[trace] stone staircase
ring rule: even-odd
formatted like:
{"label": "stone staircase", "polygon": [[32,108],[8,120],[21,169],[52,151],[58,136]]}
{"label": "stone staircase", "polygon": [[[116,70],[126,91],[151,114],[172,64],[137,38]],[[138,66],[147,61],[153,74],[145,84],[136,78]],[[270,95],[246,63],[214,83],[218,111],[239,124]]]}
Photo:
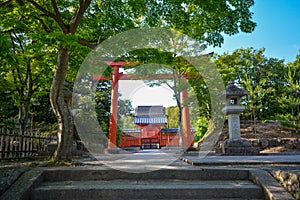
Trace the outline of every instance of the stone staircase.
{"label": "stone staircase", "polygon": [[266,199],[262,188],[251,181],[251,176],[249,170],[213,169],[209,168],[203,169],[165,169],[144,173],[129,173],[111,169],[64,168],[63,168],[61,169],[47,169],[42,171],[40,177],[38,177],[33,185],[27,192],[26,199],[41,200],[46,200],[63,199],[63,200],[96,199],[187,199]]}

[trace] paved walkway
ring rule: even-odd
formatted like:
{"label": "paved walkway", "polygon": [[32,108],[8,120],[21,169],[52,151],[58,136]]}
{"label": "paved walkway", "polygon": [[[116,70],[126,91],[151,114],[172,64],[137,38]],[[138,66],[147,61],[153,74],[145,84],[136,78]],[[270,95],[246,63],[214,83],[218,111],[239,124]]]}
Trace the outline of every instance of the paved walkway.
{"label": "paved walkway", "polygon": [[192,167],[190,164],[186,163],[179,159],[181,155],[172,153],[168,153],[158,150],[144,150],[136,153],[116,154],[103,154],[93,155],[95,159],[93,160],[88,159],[86,160],[79,160],[83,165],[90,166],[94,166],[94,167],[102,165],[104,167],[112,168],[118,170],[133,173],[141,173],[164,169],[169,168]]}
{"label": "paved walkway", "polygon": [[204,157],[200,155],[196,155],[196,154],[191,156],[187,155],[183,156],[183,160],[190,164],[195,165],[256,165],[269,164],[267,165],[276,164],[285,164],[296,165],[300,165],[300,154],[282,154],[278,153],[278,154],[265,155],[251,156],[206,156]]}
{"label": "paved walkway", "polygon": [[228,167],[243,167],[247,166],[263,168],[276,168],[276,166],[288,166],[292,169],[296,170],[300,170],[300,154],[279,154],[252,156],[218,156],[205,153],[200,154],[196,152],[185,154],[168,153],[158,150],[145,150],[137,153],[125,154],[103,154],[94,156],[95,160],[88,159],[86,160],[79,160],[83,165],[90,166],[99,166],[111,168],[132,173],[142,173],[161,169],[180,168],[193,168],[193,166],[208,167],[208,166],[217,167],[223,166]]}

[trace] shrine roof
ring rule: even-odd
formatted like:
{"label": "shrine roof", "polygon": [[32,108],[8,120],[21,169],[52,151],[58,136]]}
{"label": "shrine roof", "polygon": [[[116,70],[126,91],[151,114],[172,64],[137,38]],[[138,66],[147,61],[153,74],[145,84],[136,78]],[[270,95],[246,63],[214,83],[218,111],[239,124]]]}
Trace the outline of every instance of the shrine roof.
{"label": "shrine roof", "polygon": [[134,123],[137,124],[163,124],[167,123],[165,109],[163,106],[138,106],[135,110],[135,114]]}
{"label": "shrine roof", "polygon": [[[122,129],[122,132],[126,134],[139,134],[141,132],[140,129],[132,128],[128,128],[130,129]],[[178,134],[179,130],[178,128],[161,128],[161,132],[164,133],[171,133]],[[196,132],[195,129],[191,128],[191,132],[194,133]]]}
{"label": "shrine roof", "polygon": [[[179,129],[177,128],[162,128],[161,131],[163,133],[178,133],[179,131]],[[195,129],[191,128],[191,132],[194,133],[196,132]]]}

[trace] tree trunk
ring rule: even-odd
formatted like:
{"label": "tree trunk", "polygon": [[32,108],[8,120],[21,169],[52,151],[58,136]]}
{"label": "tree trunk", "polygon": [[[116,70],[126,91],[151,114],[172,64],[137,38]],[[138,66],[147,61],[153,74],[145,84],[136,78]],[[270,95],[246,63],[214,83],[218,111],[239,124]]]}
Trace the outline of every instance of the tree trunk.
{"label": "tree trunk", "polygon": [[178,123],[179,127],[180,141],[180,146],[183,150],[185,148],[184,145],[185,141],[184,140],[184,134],[183,130],[182,117],[182,108],[181,103],[178,103],[177,105],[179,109],[178,112],[178,121],[179,119]]}
{"label": "tree trunk", "polygon": [[73,129],[72,116],[64,99],[64,94],[63,89],[68,66],[69,56],[69,50],[65,47],[61,47],[58,54],[57,65],[54,74],[52,84],[50,91],[50,99],[52,107],[56,116],[58,120],[58,134],[57,132],[58,140],[58,146],[55,151],[52,157],[53,161],[65,161],[70,162],[72,159]]}

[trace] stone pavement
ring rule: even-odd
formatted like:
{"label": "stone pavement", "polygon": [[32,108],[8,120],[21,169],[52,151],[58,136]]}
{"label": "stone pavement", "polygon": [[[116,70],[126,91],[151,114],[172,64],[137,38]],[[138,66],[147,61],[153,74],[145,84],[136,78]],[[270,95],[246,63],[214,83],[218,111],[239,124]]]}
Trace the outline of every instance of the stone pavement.
{"label": "stone pavement", "polygon": [[101,166],[131,173],[143,173],[163,169],[172,169],[180,167],[191,167],[191,165],[180,160],[180,154],[174,153],[168,153],[158,150],[143,150],[134,153],[108,154],[93,154],[94,158],[91,160],[90,158],[86,159],[81,159],[77,160],[81,165],[86,166]]}
{"label": "stone pavement", "polygon": [[192,165],[276,165],[299,165],[299,169],[300,167],[300,154],[296,153],[279,153],[267,154],[263,154],[256,156],[217,156],[219,155],[203,156],[198,153],[193,153],[192,155],[186,154],[182,156],[182,159],[186,162]]}
{"label": "stone pavement", "polygon": [[282,153],[262,154],[258,156],[221,156],[213,154],[209,152],[192,152],[184,154],[174,153],[168,153],[158,150],[144,150],[136,153],[108,155],[104,154],[96,156],[94,154],[94,159],[89,158],[76,160],[75,162],[82,166],[89,167],[98,167],[100,166],[133,173],[140,173],[163,169],[190,168],[194,168],[195,166],[204,167],[219,167],[224,168],[228,167],[243,168],[247,167],[250,168],[256,168],[268,170],[292,170],[300,174],[300,153]]}

